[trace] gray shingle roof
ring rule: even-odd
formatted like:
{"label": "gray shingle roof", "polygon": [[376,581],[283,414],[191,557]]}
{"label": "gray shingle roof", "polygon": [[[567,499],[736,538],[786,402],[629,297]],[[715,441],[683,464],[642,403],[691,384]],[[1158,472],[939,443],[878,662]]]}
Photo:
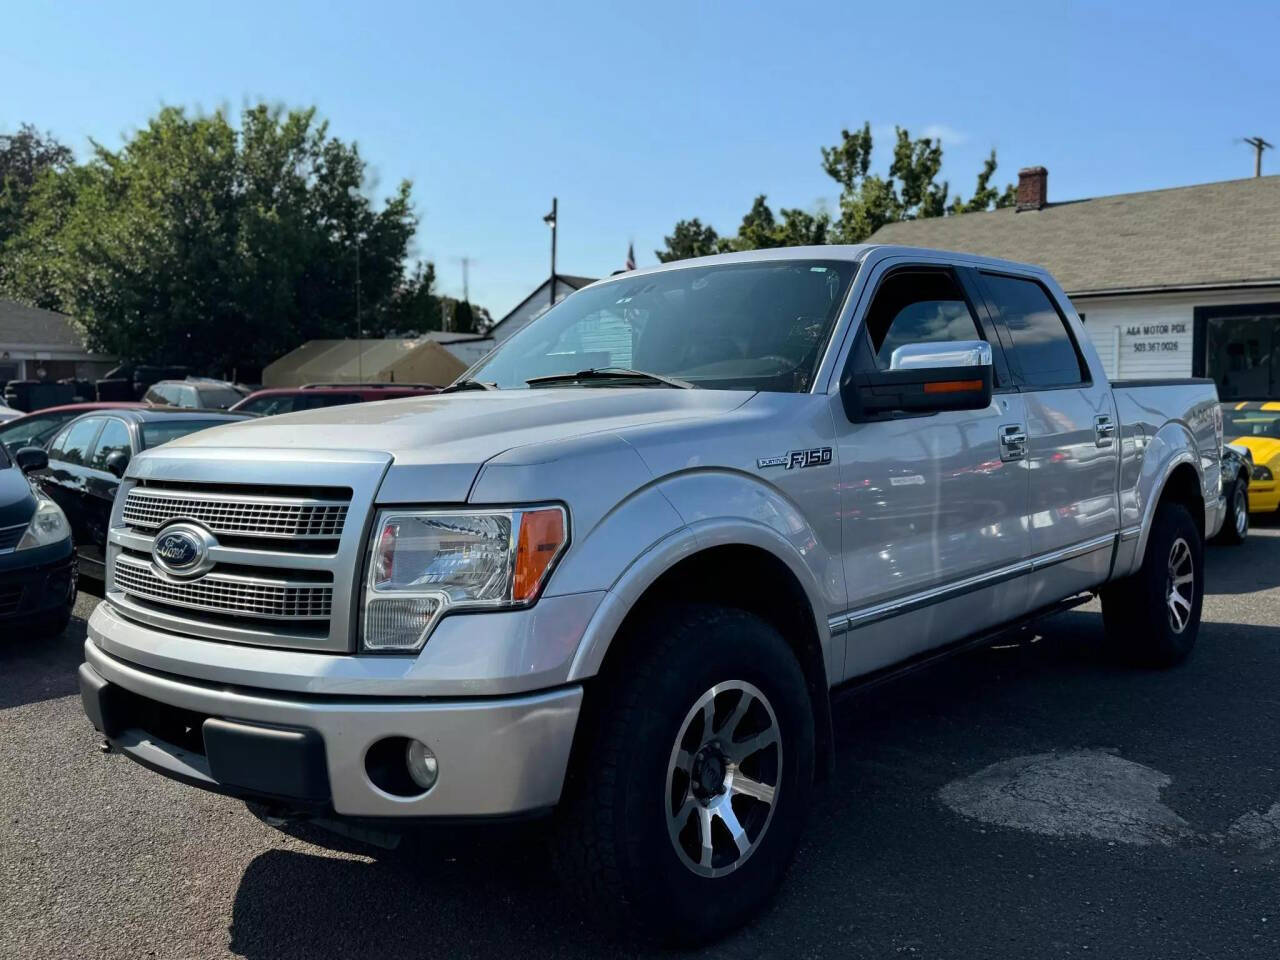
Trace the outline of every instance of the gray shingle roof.
{"label": "gray shingle roof", "polygon": [[1280,175],[1056,203],[1039,210],[1017,212],[1013,208],[889,224],[876,231],[871,242],[903,244],[984,255],[1038,264],[1049,270],[1069,294],[1141,289],[1164,289],[1280,281]]}
{"label": "gray shingle roof", "polygon": [[11,344],[24,344],[66,348],[83,350],[83,340],[68,316],[60,313],[29,306],[10,300],[0,299],[0,345]]}

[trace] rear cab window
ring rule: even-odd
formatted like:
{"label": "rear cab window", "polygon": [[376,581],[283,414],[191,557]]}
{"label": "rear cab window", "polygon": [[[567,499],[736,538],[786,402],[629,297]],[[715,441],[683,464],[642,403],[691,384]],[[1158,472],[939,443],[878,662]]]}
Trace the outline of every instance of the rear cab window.
{"label": "rear cab window", "polygon": [[1004,326],[1010,340],[1010,365],[1020,385],[1038,389],[1078,386],[1090,381],[1089,370],[1064,317],[1044,287],[1034,279],[981,271],[981,280],[987,296]]}

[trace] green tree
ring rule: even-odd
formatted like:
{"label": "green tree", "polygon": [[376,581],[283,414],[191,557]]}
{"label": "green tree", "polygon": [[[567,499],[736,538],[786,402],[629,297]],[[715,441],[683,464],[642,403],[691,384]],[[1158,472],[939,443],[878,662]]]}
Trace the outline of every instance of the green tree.
{"label": "green tree", "polygon": [[14,255],[10,248],[27,227],[31,195],[41,186],[46,173],[55,174],[65,172],[72,165],[74,158],[71,150],[48,134],[42,134],[32,125],[23,123],[15,134],[0,134],[0,290],[6,289],[6,266]]}
{"label": "green tree", "polygon": [[871,172],[873,138],[869,122],[855,131],[842,130],[839,144],[821,148],[822,168],[840,186],[839,213],[834,220],[824,212],[811,213],[798,209],[782,209],[780,222],[768,206],[764,194],[757,197],[734,237],[719,237],[711,226],[704,226],[697,220],[679,222],[672,237],[666,237],[667,251],[657,251],[660,260],[666,261],[716,252],[783,246],[862,242],[887,223],[909,219],[941,216],[1008,206],[1014,202],[1015,189],[1011,183],[1002,192],[990,185],[996,169],[996,155],[993,149],[978,176],[974,195],[967,201],[957,196],[948,204],[950,189],[947,181],[938,181],[944,151],[940,138],[912,138],[905,128],[896,127],[893,154],[887,177]]}
{"label": "green tree", "polygon": [[681,220],[676,224],[672,235],[664,237],[665,249],[655,250],[655,254],[660,262],[668,262],[713,254],[719,251],[720,238],[716,231],[709,225],[704,226],[697,217],[690,220]]}
{"label": "green tree", "polygon": [[429,331],[442,329],[441,299],[435,292],[435,268],[433,263],[419,261],[411,272],[402,277],[390,295],[372,311],[365,311],[365,335],[376,337],[413,335],[420,335]]}
{"label": "green tree", "polygon": [[475,322],[473,310],[469,301],[464,300],[457,303],[454,310],[452,321],[452,332],[475,333]]}
{"label": "green tree", "polygon": [[377,317],[404,286],[404,256],[416,227],[407,180],[377,210],[362,190],[366,165],[356,146],[333,138],[312,109],[285,111],[262,104],[244,110],[237,130],[223,112],[190,118],[182,109],[164,108],[117,152],[96,144],[87,164],[42,177],[29,197],[26,226],[14,246],[6,277],[19,298],[63,309],[82,324],[91,347],[131,360],[186,364],[215,374],[256,369],[307,339],[355,335],[355,273],[359,270],[364,315]]}

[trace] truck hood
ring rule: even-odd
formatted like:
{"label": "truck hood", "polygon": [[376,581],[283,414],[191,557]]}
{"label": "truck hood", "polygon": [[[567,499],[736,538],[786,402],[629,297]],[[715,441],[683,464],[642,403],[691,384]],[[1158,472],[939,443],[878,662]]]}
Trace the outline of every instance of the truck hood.
{"label": "truck hood", "polygon": [[567,387],[531,390],[471,391],[333,407],[229,424],[204,430],[156,449],[156,457],[190,448],[235,448],[250,454],[256,449],[271,449],[277,457],[294,449],[303,462],[307,451],[340,451],[390,455],[393,462],[383,488],[400,486],[395,474],[411,471],[416,486],[429,478],[434,500],[464,501],[479,468],[491,458],[515,447],[552,442],[589,434],[618,431],[644,424],[720,416],[742,405],[754,394],[746,391],[686,390],[659,388],[595,388]]}

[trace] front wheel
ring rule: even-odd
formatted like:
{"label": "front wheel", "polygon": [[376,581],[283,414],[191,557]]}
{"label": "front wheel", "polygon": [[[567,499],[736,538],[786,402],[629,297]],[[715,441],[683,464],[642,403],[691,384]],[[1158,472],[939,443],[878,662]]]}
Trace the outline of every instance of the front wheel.
{"label": "front wheel", "polygon": [[1102,594],[1104,625],[1108,642],[1136,662],[1150,666],[1172,666],[1184,660],[1194,647],[1200,623],[1204,583],[1202,537],[1186,506],[1168,501],[1158,505],[1149,536],[1142,566],[1136,573],[1105,588]]}
{"label": "front wheel", "polygon": [[630,639],[636,657],[595,692],[602,704],[592,737],[574,769],[559,816],[556,860],[569,891],[585,898],[592,916],[662,941],[704,942],[754,918],[771,897],[793,855],[811,798],[814,767],[814,722],[808,690],[796,657],[773,626],[746,612],[720,607],[687,607],[643,624]]}

